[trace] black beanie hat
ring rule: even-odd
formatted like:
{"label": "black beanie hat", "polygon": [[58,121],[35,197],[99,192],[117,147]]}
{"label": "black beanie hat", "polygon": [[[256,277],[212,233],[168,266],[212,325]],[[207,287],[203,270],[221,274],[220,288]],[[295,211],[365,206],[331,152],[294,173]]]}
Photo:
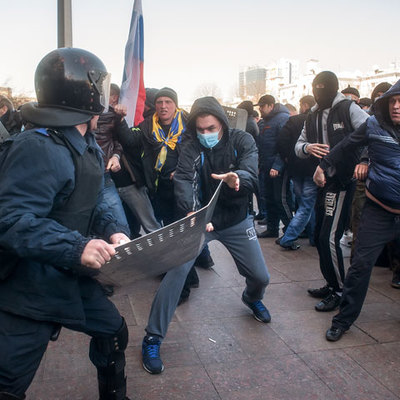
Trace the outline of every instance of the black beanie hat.
{"label": "black beanie hat", "polygon": [[[338,91],[339,85],[337,76],[333,72],[329,71],[323,71],[317,75],[314,79],[312,84],[314,97],[320,109],[330,108],[334,99]],[[317,85],[321,85],[325,86],[322,88],[317,88]]]}
{"label": "black beanie hat", "polygon": [[145,104],[149,107],[154,109],[155,99],[156,94],[158,93],[159,89],[153,88],[147,88],[145,89],[146,93],[146,97]]}
{"label": "black beanie hat", "polygon": [[154,103],[156,103],[157,99],[160,97],[167,97],[172,99],[177,107],[178,107],[178,98],[177,94],[173,89],[166,87],[164,87],[157,92],[154,99]]}

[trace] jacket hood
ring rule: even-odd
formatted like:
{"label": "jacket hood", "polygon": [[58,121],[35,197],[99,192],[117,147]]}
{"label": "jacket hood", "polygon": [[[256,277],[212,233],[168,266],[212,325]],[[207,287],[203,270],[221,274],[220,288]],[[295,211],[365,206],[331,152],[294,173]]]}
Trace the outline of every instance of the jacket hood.
{"label": "jacket hood", "polygon": [[385,124],[393,125],[390,117],[388,103],[389,98],[395,95],[400,95],[400,79],[387,91],[380,97],[376,100],[372,107],[372,115],[373,113],[380,124]]}
{"label": "jacket hood", "polygon": [[268,120],[274,117],[279,114],[285,114],[290,115],[290,113],[287,107],[282,104],[278,103],[276,103],[271,111],[264,119],[264,120]]}
{"label": "jacket hood", "polygon": [[229,130],[229,122],[224,110],[218,101],[213,97],[209,96],[207,97],[199,98],[193,103],[188,119],[187,125],[188,131],[192,132],[196,132],[196,119],[199,115],[203,114],[209,114],[214,116],[222,123],[224,131],[225,132]]}

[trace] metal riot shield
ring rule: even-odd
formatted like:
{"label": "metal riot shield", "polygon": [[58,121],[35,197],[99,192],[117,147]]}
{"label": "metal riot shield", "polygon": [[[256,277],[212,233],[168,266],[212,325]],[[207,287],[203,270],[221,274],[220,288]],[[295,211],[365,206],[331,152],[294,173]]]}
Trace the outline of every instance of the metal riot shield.
{"label": "metal riot shield", "polygon": [[203,247],[205,239],[206,226],[211,220],[221,187],[222,181],[218,187],[208,205],[193,214],[160,229],[124,244],[116,248],[116,255],[100,269],[100,274],[96,277],[100,282],[122,287],[149,276],[156,276],[195,258],[199,255]]}
{"label": "metal riot shield", "polygon": [[247,111],[243,109],[231,108],[232,107],[223,106],[223,108],[228,119],[229,125],[230,128],[239,129],[244,131],[246,130],[247,116]]}
{"label": "metal riot shield", "polygon": [[0,144],[4,142],[4,141],[10,137],[10,135],[9,133],[1,122],[0,120]]}

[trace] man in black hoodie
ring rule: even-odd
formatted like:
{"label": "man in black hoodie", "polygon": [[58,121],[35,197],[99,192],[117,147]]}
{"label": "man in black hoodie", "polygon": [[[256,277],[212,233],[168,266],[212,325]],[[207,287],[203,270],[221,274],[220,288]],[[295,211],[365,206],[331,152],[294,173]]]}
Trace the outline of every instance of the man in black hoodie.
{"label": "man in black hoodie", "polygon": [[400,80],[395,85],[378,99],[373,106],[373,115],[354,132],[335,147],[321,162],[317,168],[313,178],[316,184],[322,187],[326,184],[325,170],[342,165],[352,172],[351,156],[358,147],[367,145],[370,161],[366,183],[366,195],[367,199],[363,209],[352,261],[345,279],[339,313],[333,319],[331,328],[325,333],[328,341],[338,341],[357,318],[361,310],[367,291],[371,272],[376,260],[386,243],[394,240],[397,256],[400,251],[400,103]]}
{"label": "man in black hoodie", "polygon": [[[261,301],[269,281],[269,275],[253,224],[253,218],[249,213],[249,200],[257,187],[257,172],[258,160],[256,144],[250,134],[239,130],[229,129],[227,117],[218,101],[212,97],[205,97],[195,101],[188,119],[187,128],[188,135],[185,139],[174,177],[174,188],[180,214],[186,216],[208,203],[221,179],[224,183],[211,222],[207,229],[206,242],[217,240],[224,244],[234,259],[240,274],[246,278],[246,288],[242,295],[242,302],[252,310],[254,318],[261,322],[268,323],[271,319],[270,314]],[[160,346],[176,308],[185,279],[194,262],[193,260],[167,272],[153,301],[142,349],[143,367],[151,374],[161,373],[164,368],[159,352]]]}

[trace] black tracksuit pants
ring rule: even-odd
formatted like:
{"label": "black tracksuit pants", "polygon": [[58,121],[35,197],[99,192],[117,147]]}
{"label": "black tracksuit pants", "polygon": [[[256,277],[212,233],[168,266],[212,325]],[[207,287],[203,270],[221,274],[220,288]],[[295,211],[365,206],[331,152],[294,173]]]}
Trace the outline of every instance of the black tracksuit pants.
{"label": "black tracksuit pants", "polygon": [[355,187],[355,182],[351,182],[345,187],[340,186],[334,181],[328,179],[326,185],[318,190],[315,212],[316,216],[315,241],[319,255],[321,272],[329,286],[335,291],[341,291],[343,286],[344,278],[345,274],[343,256],[340,244],[340,240],[343,235],[351,210],[351,205]]}
{"label": "black tracksuit pants", "polygon": [[333,325],[347,330],[354,322],[360,314],[363,303],[366,296],[372,269],[385,244],[393,240],[396,240],[395,248],[397,252],[400,252],[400,215],[391,213],[385,210],[371,200],[367,199],[362,213],[352,262],[345,279],[343,293],[339,313],[333,319]]}

